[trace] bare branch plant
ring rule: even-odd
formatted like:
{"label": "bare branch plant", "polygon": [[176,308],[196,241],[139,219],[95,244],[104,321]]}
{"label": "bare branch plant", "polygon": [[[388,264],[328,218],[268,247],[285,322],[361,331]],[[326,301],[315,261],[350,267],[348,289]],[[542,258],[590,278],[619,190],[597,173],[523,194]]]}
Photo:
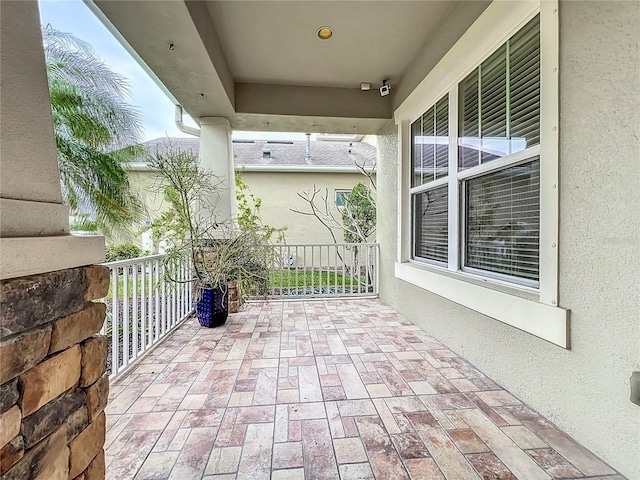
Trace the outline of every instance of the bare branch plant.
{"label": "bare branch plant", "polygon": [[[199,167],[198,159],[194,153],[173,148],[169,145],[148,155],[149,166],[158,172],[159,180],[155,187],[163,193],[170,188],[173,198],[174,220],[182,225],[183,235],[167,239],[171,242],[167,252],[166,263],[173,264],[188,256],[192,265],[192,276],[186,281],[193,281],[198,288],[218,288],[226,292],[229,282],[236,282],[240,293],[246,295],[263,295],[268,287],[269,271],[274,263],[275,253],[270,239],[274,230],[255,223],[239,227],[235,218],[221,218],[216,211],[216,205],[224,188],[221,178]],[[170,278],[174,282],[181,282],[176,278]]]}

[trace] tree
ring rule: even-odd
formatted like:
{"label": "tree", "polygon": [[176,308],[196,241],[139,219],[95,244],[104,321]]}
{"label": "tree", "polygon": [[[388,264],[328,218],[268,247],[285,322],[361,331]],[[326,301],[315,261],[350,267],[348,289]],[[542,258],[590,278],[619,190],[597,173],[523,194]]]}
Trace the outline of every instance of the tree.
{"label": "tree", "polygon": [[[356,163],[356,166],[368,181],[368,185],[361,181],[356,184],[350,192],[346,195],[340,219],[333,212],[332,205],[333,199],[330,199],[328,189],[325,188],[324,193],[314,184],[313,191],[306,191],[297,195],[309,206],[308,212],[292,208],[292,212],[315,217],[329,232],[335,244],[339,242],[335,231],[342,231],[346,243],[366,243],[371,240],[376,228],[376,202],[375,198],[376,186],[373,176],[375,169],[375,164],[368,168],[365,164]],[[365,262],[365,277],[363,281],[360,277],[360,269],[358,253],[358,246],[350,247],[353,257],[351,263],[353,268],[351,276],[367,286],[371,284],[374,273],[373,266],[370,262]],[[341,254],[337,253],[340,260],[344,261]]]}
{"label": "tree", "polygon": [[[156,187],[162,194],[169,192],[171,217],[166,221],[159,220],[156,226],[162,233],[169,244],[164,261],[165,265],[174,266],[189,257],[192,267],[191,273],[195,286],[205,288],[219,288],[225,292],[230,282],[236,282],[240,294],[264,294],[268,288],[269,270],[279,261],[269,239],[275,230],[264,226],[258,221],[250,221],[241,226],[229,218],[220,218],[216,205],[221,191],[225,189],[223,182],[213,173],[200,167],[197,156],[191,151],[175,149],[169,143],[167,148],[159,148],[147,155],[148,165],[158,173]],[[185,281],[171,276],[176,268],[167,268],[170,281],[179,283]]]}
{"label": "tree", "polygon": [[346,196],[342,213],[342,220],[344,228],[344,237],[346,242],[351,243],[366,242],[375,231],[376,225],[376,204],[370,188],[360,180]]}
{"label": "tree", "polygon": [[107,235],[117,230],[127,230],[140,218],[142,211],[141,201],[131,188],[125,166],[130,161],[140,152],[138,141],[142,126],[140,114],[125,101],[130,95],[126,79],[113,71],[97,58],[90,45],[70,34],[58,31],[47,25],[42,31],[63,196],[73,213],[88,213],[95,218],[100,230]]}
{"label": "tree", "polygon": [[343,231],[345,242],[354,243],[367,243],[375,232],[376,220],[376,202],[375,198],[376,186],[373,176],[375,169],[375,164],[369,167],[364,164],[356,163],[356,167],[364,176],[367,181],[368,185],[361,181],[356,184],[350,193],[346,195],[341,217],[337,217],[332,210],[333,198],[329,198],[329,193],[327,187],[323,191],[314,184],[313,189],[297,194],[307,205],[309,210],[291,209],[294,213],[315,217],[329,232],[335,244],[339,242],[335,231]]}

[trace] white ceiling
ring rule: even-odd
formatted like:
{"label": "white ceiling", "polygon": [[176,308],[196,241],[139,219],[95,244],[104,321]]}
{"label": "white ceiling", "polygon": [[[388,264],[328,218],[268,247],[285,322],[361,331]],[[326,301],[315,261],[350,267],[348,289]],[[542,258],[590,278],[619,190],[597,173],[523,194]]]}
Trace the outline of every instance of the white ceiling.
{"label": "white ceiling", "polygon": [[[361,82],[370,82],[377,86],[386,78],[396,83],[457,2],[443,1],[208,1],[207,5],[224,54],[234,80],[239,83],[261,83],[289,85],[358,88]],[[332,38],[324,41],[317,38],[317,28],[329,25],[334,33]]]}

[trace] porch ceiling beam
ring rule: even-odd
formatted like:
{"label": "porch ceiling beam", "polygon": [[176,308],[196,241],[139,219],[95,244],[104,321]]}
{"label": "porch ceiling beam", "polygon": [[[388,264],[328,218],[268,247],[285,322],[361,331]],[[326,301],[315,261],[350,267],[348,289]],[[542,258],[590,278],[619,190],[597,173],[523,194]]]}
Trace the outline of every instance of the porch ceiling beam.
{"label": "porch ceiling beam", "polygon": [[[104,0],[85,0],[86,4],[94,11],[127,49],[146,64],[148,72],[165,86],[165,91],[179,103],[196,121],[199,117],[212,116],[230,117],[234,111],[234,87],[233,80],[205,3],[176,1],[158,2],[139,0],[125,2]],[[169,49],[170,44],[174,44],[174,50]]]}
{"label": "porch ceiling beam", "polygon": [[362,91],[358,89],[346,88],[313,87],[297,86],[239,83],[236,86],[236,113],[247,113],[284,115],[319,116],[324,117],[381,118],[392,119],[390,96],[381,97],[377,90]]}
{"label": "porch ceiling beam", "polygon": [[276,127],[286,128],[290,131],[304,131],[328,133],[378,133],[370,129],[378,128],[392,118],[390,95],[382,98],[377,90],[363,91],[358,89],[238,83],[235,90],[236,106],[236,113],[231,120],[234,128],[256,130],[272,129]]}
{"label": "porch ceiling beam", "polygon": [[237,113],[229,119],[234,130],[247,131],[274,132],[289,132],[312,133],[375,135],[391,120],[387,119],[369,118],[332,117],[264,114]]}

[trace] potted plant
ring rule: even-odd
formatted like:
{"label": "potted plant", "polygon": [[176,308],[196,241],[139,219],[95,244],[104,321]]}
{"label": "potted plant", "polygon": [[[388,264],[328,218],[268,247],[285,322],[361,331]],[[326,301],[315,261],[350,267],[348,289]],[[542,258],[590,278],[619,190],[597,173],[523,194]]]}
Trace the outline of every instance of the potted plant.
{"label": "potted plant", "polygon": [[[157,172],[159,179],[157,186],[171,206],[159,219],[151,224],[151,228],[161,231],[169,244],[165,260],[167,272],[177,271],[172,267],[185,258],[189,258],[191,265],[191,277],[196,293],[196,312],[201,326],[214,327],[224,324],[227,318],[229,286],[232,282],[241,296],[257,296],[266,293],[271,269],[277,259],[270,240],[274,229],[263,226],[258,222],[238,224],[237,219],[221,219],[216,212],[216,201],[223,187],[219,179],[211,173],[200,168],[195,153],[173,148],[168,144],[148,155],[148,165]],[[178,278],[169,278],[173,282],[180,282]]]}

